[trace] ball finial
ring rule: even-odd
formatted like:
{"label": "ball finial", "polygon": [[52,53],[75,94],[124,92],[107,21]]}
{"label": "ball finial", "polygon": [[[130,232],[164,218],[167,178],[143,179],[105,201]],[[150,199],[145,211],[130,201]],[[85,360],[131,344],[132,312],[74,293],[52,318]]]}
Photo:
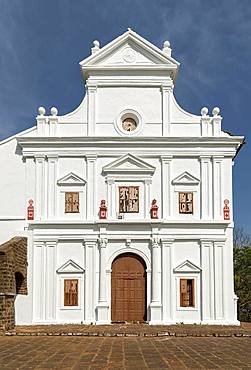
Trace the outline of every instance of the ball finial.
{"label": "ball finial", "polygon": [[100,42],[98,40],[94,40],[93,42],[93,46],[96,48],[100,48]]}
{"label": "ball finial", "polygon": [[208,113],[208,108],[207,107],[203,107],[201,110],[201,114],[202,116],[206,116]]}
{"label": "ball finial", "polygon": [[214,107],[212,111],[213,116],[218,116],[220,112],[220,108],[218,107]]}
{"label": "ball finial", "polygon": [[41,105],[38,109],[38,113],[40,116],[44,116],[46,112],[46,109],[42,106]]}
{"label": "ball finial", "polygon": [[57,116],[58,112],[57,108],[56,107],[52,107],[51,110],[51,115],[53,116]]}
{"label": "ball finial", "polygon": [[163,44],[163,48],[170,48],[170,46],[171,46],[169,41],[167,40],[165,40]]}

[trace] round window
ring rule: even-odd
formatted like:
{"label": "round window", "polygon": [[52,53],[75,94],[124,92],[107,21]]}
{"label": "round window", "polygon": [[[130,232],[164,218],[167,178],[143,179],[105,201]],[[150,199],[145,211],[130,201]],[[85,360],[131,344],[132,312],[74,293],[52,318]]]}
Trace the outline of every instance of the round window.
{"label": "round window", "polygon": [[122,126],[124,130],[130,132],[130,131],[134,131],[137,127],[137,123],[136,122],[133,118],[129,117],[125,118],[122,122]]}

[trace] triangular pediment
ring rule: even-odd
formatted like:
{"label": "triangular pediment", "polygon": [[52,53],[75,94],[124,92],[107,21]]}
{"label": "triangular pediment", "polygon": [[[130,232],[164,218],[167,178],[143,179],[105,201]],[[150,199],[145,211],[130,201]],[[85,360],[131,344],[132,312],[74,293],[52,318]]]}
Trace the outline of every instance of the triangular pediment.
{"label": "triangular pediment", "polygon": [[72,260],[71,259],[66,262],[59,268],[57,269],[57,273],[84,273],[84,269],[82,268],[76,263]]}
{"label": "triangular pediment", "polygon": [[58,185],[62,186],[67,185],[71,186],[78,185],[82,185],[82,186],[86,184],[86,181],[79,176],[75,174],[72,172],[71,172],[66,175],[58,180],[57,183]]}
{"label": "triangular pediment", "polygon": [[185,171],[174,179],[172,180],[172,184],[175,185],[198,185],[200,181],[199,179],[198,179],[194,176],[186,171]]}
{"label": "triangular pediment", "polygon": [[176,273],[198,273],[202,270],[200,268],[188,260],[186,260],[175,268],[174,269],[173,271]]}
{"label": "triangular pediment", "polygon": [[125,155],[125,156],[121,157],[107,165],[103,167],[103,172],[104,174],[121,173],[125,173],[127,174],[132,173],[139,174],[137,173],[152,175],[156,168],[149,164],[133,155],[129,154]]}
{"label": "triangular pediment", "polygon": [[80,62],[80,66],[84,69],[88,66],[96,66],[100,65],[104,66],[133,65],[168,65],[173,67],[173,69],[178,68],[179,64],[175,59],[165,53],[160,49],[133,31],[129,30],[109,43],[87,58]]}

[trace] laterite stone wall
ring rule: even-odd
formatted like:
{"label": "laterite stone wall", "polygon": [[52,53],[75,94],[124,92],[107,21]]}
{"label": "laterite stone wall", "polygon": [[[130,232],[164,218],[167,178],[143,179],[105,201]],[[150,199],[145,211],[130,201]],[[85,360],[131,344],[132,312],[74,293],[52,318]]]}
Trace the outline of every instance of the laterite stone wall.
{"label": "laterite stone wall", "polygon": [[16,294],[27,294],[27,238],[23,237],[15,237],[0,246],[0,330],[3,331],[13,329],[15,325],[15,316],[14,305]]}

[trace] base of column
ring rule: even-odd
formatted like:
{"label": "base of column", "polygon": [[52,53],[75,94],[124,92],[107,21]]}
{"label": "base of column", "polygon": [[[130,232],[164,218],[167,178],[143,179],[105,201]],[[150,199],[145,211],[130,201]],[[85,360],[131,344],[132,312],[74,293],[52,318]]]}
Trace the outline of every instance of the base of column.
{"label": "base of column", "polygon": [[150,305],[150,318],[149,325],[161,325],[162,323],[162,305],[158,302],[152,302]]}
{"label": "base of column", "polygon": [[110,321],[108,319],[108,314],[109,306],[107,302],[99,302],[97,308],[97,320],[96,324],[99,325],[110,324]]}

